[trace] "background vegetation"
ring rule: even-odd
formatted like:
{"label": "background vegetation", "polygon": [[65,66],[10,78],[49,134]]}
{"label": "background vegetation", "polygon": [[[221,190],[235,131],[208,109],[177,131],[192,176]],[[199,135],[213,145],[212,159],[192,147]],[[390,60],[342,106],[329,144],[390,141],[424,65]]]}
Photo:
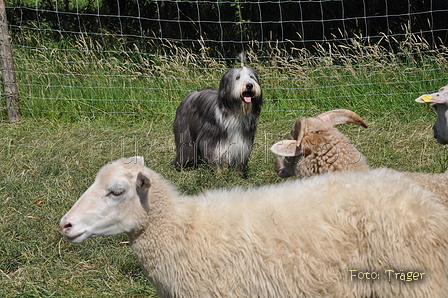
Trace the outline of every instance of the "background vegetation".
{"label": "background vegetation", "polygon": [[23,34],[30,31],[37,35],[45,34],[53,39],[70,40],[78,34],[84,32],[100,43],[109,45],[114,36],[121,37],[119,44],[123,46],[137,44],[142,51],[152,53],[149,41],[162,45],[169,46],[169,41],[175,40],[181,42],[183,47],[197,51],[204,45],[216,56],[230,57],[247,45],[251,45],[261,55],[267,46],[278,45],[286,49],[301,47],[312,49],[316,42],[343,42],[348,39],[361,38],[364,44],[372,42],[390,46],[391,44],[384,40],[384,36],[393,36],[401,42],[410,33],[416,34],[428,41],[433,48],[446,44],[446,16],[447,4],[445,0],[423,1],[419,0],[371,1],[346,0],[342,1],[284,1],[278,2],[265,0],[259,1],[250,0],[190,1],[108,0],[67,0],[59,1],[37,0],[9,0],[8,19],[12,29]]}
{"label": "background vegetation", "polygon": [[[91,183],[100,167],[110,161],[126,156],[143,155],[148,165],[178,186],[183,193],[192,194],[210,188],[240,185],[247,187],[282,182],[273,171],[273,154],[268,150],[272,144],[287,137],[293,121],[300,116],[311,116],[336,108],[348,108],[360,114],[369,127],[365,129],[350,124],[339,127],[368,159],[372,167],[388,167],[405,171],[444,172],[448,166],[448,146],[438,145],[431,134],[436,115],[430,106],[416,103],[415,98],[447,84],[447,48],[440,47],[434,52],[432,42],[420,37],[408,36],[399,41],[388,38],[367,44],[354,38],[349,44],[322,44],[307,48],[268,46],[260,56],[257,48],[247,48],[250,65],[259,73],[265,98],[254,147],[249,164],[248,179],[242,179],[229,172],[217,174],[206,166],[192,171],[176,171],[171,163],[174,157],[174,143],[171,126],[178,103],[189,91],[207,86],[217,87],[220,78],[227,69],[238,65],[237,61],[222,53],[218,55],[204,45],[196,51],[176,42],[163,46],[147,43],[148,51],[139,50],[139,45],[129,42],[122,46],[120,37],[111,35],[109,43],[84,35],[69,38],[55,38],[42,29],[38,34],[18,30],[12,33],[22,116],[20,123],[7,123],[4,113],[0,127],[0,231],[3,237],[0,243],[0,297],[156,297],[153,289],[142,273],[124,235],[89,240],[79,245],[69,244],[59,233],[59,220]],[[72,1],[66,1],[71,10]]]}

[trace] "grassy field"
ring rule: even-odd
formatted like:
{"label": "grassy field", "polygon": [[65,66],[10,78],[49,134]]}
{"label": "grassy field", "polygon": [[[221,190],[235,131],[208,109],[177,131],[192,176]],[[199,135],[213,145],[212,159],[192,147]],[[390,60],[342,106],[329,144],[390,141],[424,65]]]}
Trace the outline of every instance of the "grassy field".
{"label": "grassy field", "polygon": [[[253,151],[249,164],[248,179],[242,179],[229,172],[216,174],[206,166],[193,171],[177,172],[171,164],[174,157],[174,142],[171,129],[175,108],[186,90],[203,87],[209,78],[219,78],[226,66],[217,61],[210,61],[204,64],[213,66],[209,72],[203,68],[183,70],[184,61],[161,59],[151,69],[141,70],[142,76],[136,75],[136,64],[123,68],[123,60],[116,64],[117,69],[101,70],[99,64],[88,64],[92,69],[76,69],[86,64],[74,65],[60,62],[62,57],[51,57],[51,53],[45,51],[41,56],[23,51],[19,54],[18,65],[21,93],[28,101],[21,102],[24,109],[22,119],[19,123],[0,122],[0,138],[3,144],[0,148],[0,229],[3,239],[0,243],[0,297],[156,297],[154,290],[144,276],[123,235],[104,238],[90,239],[79,245],[69,244],[59,233],[58,223],[61,217],[92,182],[98,168],[110,161],[124,156],[143,155],[148,165],[178,186],[182,192],[190,194],[214,187],[251,186],[282,182],[273,171],[273,154],[268,150],[272,144],[286,137],[294,120],[301,115],[310,116],[335,108],[350,108],[361,115],[369,127],[365,129],[350,124],[339,127],[367,158],[373,167],[384,166],[407,171],[442,172],[448,168],[448,147],[439,145],[433,138],[431,128],[436,116],[429,106],[415,103],[413,99],[446,84],[446,68],[448,64],[442,57],[428,57],[422,60],[403,63],[385,61],[345,61],[331,68],[324,65],[325,57],[305,62],[279,60],[267,61],[251,61],[261,77],[265,100]],[[101,100],[101,99],[132,98],[136,100],[126,103]],[[37,97],[57,98],[50,103],[55,110],[50,112],[46,101]],[[313,99],[308,101],[274,100],[273,99],[304,98]],[[25,69],[41,70],[41,74],[25,73]],[[164,76],[179,78],[175,81],[163,80]],[[58,113],[54,111],[71,109],[73,113]],[[111,108],[130,113],[111,113]],[[122,87],[108,89],[100,87],[105,85]],[[77,113],[87,106],[91,112]],[[55,75],[63,71],[72,75],[61,76]],[[90,98],[67,101],[63,98]],[[92,88],[72,88],[80,84]],[[128,85],[141,87],[129,91]],[[24,57],[35,57],[38,63]],[[282,63],[289,68],[277,68]],[[102,58],[91,56],[89,61]],[[147,90],[143,86],[158,88]],[[150,101],[158,97],[160,102]],[[216,79],[209,84],[217,85]]]}

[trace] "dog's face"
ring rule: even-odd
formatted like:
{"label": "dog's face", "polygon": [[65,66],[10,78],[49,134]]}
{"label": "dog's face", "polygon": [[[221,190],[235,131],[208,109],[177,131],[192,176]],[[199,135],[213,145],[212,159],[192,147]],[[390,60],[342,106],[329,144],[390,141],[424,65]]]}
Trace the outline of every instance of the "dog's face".
{"label": "dog's face", "polygon": [[243,110],[251,110],[251,105],[261,105],[262,97],[262,92],[256,72],[251,68],[244,66],[237,68],[231,69],[225,74],[221,80],[219,89],[220,97],[226,100],[232,101],[232,105],[237,103],[242,105]]}

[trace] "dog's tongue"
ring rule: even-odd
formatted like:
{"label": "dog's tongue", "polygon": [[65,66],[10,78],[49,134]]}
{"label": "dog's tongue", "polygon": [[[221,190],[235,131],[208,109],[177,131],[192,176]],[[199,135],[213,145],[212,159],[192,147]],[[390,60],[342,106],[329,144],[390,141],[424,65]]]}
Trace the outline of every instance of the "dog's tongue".
{"label": "dog's tongue", "polygon": [[251,101],[251,97],[249,96],[243,96],[243,98],[246,103],[250,103]]}

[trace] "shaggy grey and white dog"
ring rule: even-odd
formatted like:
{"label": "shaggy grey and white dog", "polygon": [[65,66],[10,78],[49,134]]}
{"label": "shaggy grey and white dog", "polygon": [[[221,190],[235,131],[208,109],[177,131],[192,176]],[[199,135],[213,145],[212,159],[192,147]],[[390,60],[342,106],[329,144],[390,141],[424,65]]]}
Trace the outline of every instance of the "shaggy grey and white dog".
{"label": "shaggy grey and white dog", "polygon": [[177,110],[173,126],[176,146],[176,156],[175,163],[177,168],[195,166],[201,161],[207,162],[215,167],[217,171],[221,170],[224,163],[230,168],[245,173],[248,161],[253,145],[257,122],[261,110],[262,100],[262,92],[257,74],[252,68],[245,66],[245,56],[242,52],[240,59],[242,63],[241,67],[230,69],[222,78],[218,89],[209,87],[189,93],[181,102]]}

